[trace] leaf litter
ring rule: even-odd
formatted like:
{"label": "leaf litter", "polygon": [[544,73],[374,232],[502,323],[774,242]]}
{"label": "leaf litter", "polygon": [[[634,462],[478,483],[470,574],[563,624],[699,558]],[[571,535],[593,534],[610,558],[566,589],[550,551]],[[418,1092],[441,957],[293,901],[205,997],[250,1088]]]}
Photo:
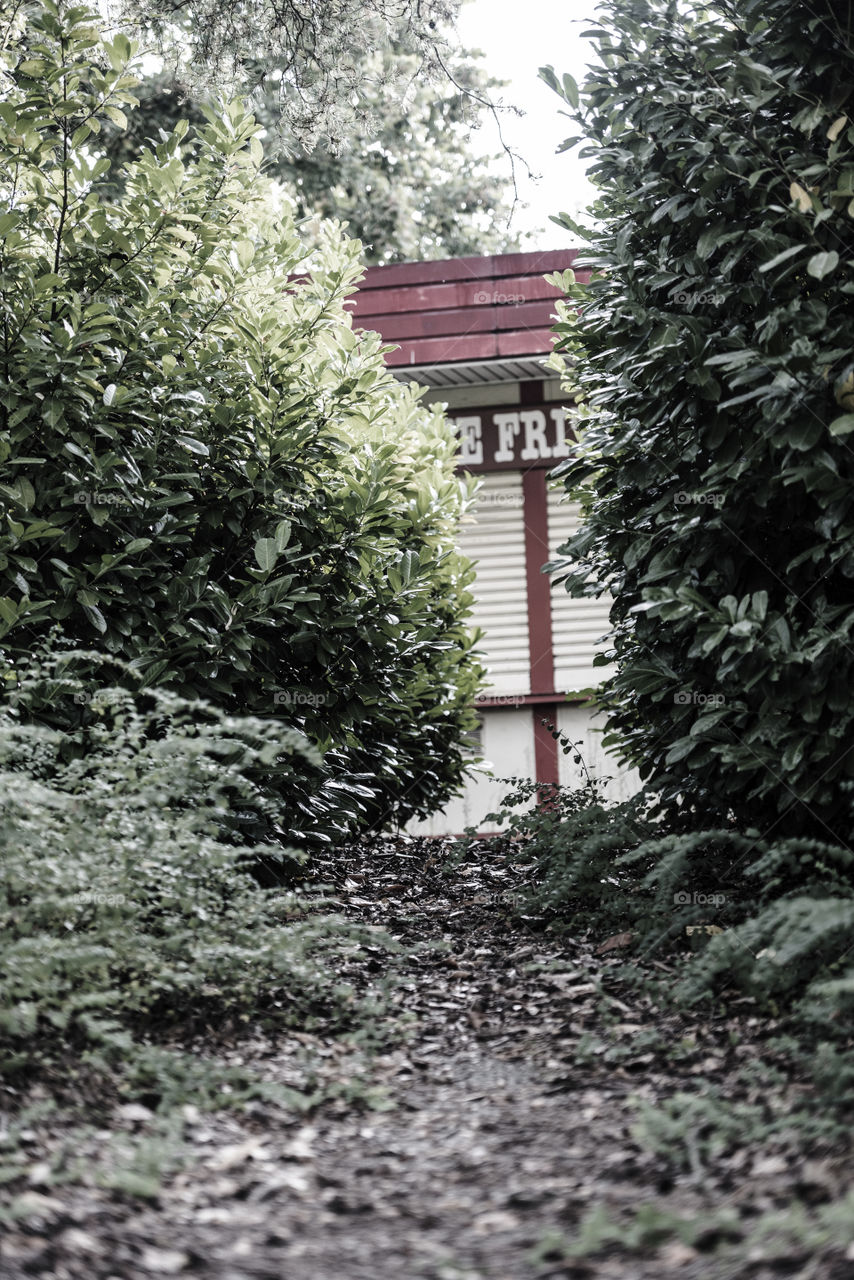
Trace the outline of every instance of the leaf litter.
{"label": "leaf litter", "polygon": [[[705,1020],[660,1009],[651,995],[622,988],[618,976],[627,936],[576,939],[514,909],[524,872],[483,840],[460,864],[452,843],[399,837],[363,842],[314,861],[307,894],[376,932],[377,943],[350,947],[342,957],[340,978],[378,1001],[378,1023],[341,1040],[318,1028],[277,1034],[258,1026],[214,1036],[216,1053],[229,1065],[249,1066],[267,1083],[300,1091],[307,1104],[297,1112],[258,1097],[218,1111],[187,1104],[164,1117],[138,1102],[103,1099],[100,1109],[38,1082],[25,1097],[4,1097],[9,1126],[18,1112],[35,1117],[17,1135],[17,1161],[0,1170],[4,1202],[0,1271],[5,1280],[133,1280],[164,1276],[241,1280],[543,1280],[555,1277],[710,1280],[773,1280],[784,1275],[836,1280],[854,1276],[854,1205],[848,1199],[851,1145],[837,1135],[786,1130],[785,1111],[809,1095],[810,1083],[790,1077],[770,1086],[750,1071],[776,1027],[745,1002],[737,1014]],[[726,1123],[703,1101],[712,1091],[729,1103]],[[756,1128],[760,1113],[781,1123]]]}

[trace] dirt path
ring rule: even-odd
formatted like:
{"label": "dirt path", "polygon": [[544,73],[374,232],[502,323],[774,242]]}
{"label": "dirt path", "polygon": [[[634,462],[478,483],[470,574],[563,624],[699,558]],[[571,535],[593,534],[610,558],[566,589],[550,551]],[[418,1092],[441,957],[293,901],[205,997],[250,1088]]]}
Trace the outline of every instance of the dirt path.
{"label": "dirt path", "polygon": [[[245,1114],[183,1112],[183,1134],[192,1144],[192,1160],[148,1200],[96,1185],[42,1186],[36,1133],[30,1209],[1,1243],[3,1280],[125,1280],[172,1275],[218,1280],[546,1280],[547,1276],[648,1280],[663,1276],[765,1280],[785,1275],[840,1280],[854,1276],[854,1258],[834,1249],[767,1246],[747,1256],[737,1243],[758,1214],[786,1204],[796,1193],[811,1204],[834,1200],[845,1190],[843,1154],[816,1143],[808,1153],[784,1137],[757,1145],[736,1136],[720,1152],[707,1152],[700,1131],[685,1137],[685,1169],[633,1138],[638,1096],[661,1101],[713,1077],[726,1083],[757,1051],[757,1042],[729,1043],[728,1027],[694,1028],[678,1053],[650,1052],[644,1040],[652,1014],[648,1003],[603,995],[598,978],[607,958],[514,920],[507,907],[515,872],[489,850],[449,877],[441,873],[441,851],[432,845],[389,842],[318,867],[346,915],[387,928],[404,943],[438,943],[399,960],[401,982],[391,992],[392,1003],[410,1027],[406,1042],[380,1051],[370,1062],[370,1085],[385,1092],[378,1109],[367,1105],[351,1082],[359,1054],[309,1034],[275,1044],[257,1037],[240,1050],[269,1080],[295,1081],[310,1059],[328,1086],[338,1081],[342,1096],[297,1119],[255,1102]],[[601,1239],[580,1258],[567,1258],[557,1237],[576,1238],[580,1223],[601,1205],[614,1221],[634,1222],[638,1208],[654,1201],[657,1212],[693,1223],[689,1243],[654,1220],[621,1242]],[[348,978],[364,991],[383,987],[386,953],[366,947],[353,957]],[[126,1107],[115,1116],[115,1126],[143,1134],[149,1123],[143,1108]],[[688,1030],[671,1017],[658,1031],[675,1046]],[[750,1108],[762,1097],[761,1087],[750,1093],[739,1076],[731,1088]],[[95,1166],[99,1136],[93,1133],[77,1154]],[[711,1254],[731,1239],[731,1259]],[[755,1020],[756,1039],[767,1030]]]}

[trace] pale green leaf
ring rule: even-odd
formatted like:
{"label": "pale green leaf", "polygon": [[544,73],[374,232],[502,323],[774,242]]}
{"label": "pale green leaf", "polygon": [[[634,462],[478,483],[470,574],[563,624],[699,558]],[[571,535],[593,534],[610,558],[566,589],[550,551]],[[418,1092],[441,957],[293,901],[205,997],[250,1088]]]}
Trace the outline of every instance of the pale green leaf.
{"label": "pale green leaf", "polygon": [[808,274],[818,279],[822,279],[836,269],[840,259],[838,252],[833,250],[816,253],[810,258],[807,264],[807,270]]}
{"label": "pale green leaf", "polygon": [[790,198],[797,206],[799,211],[803,213],[807,213],[811,211],[813,207],[812,196],[798,183],[794,181],[790,183],[789,190]]}
{"label": "pale green leaf", "polygon": [[848,119],[847,115],[843,114],[836,118],[828,129],[826,136],[832,143],[836,140],[844,127]]}
{"label": "pale green leaf", "polygon": [[185,435],[179,435],[176,441],[195,454],[203,456],[209,456],[209,447],[201,441],[193,437]]}
{"label": "pale green leaf", "polygon": [[256,541],[254,549],[255,558],[261,570],[268,573],[274,568],[278,555],[278,550],[275,538],[263,538]]}
{"label": "pale green leaf", "polygon": [[778,254],[773,258],[759,267],[760,272],[766,272],[799,253],[803,252],[806,246],[801,244],[791,246]]}

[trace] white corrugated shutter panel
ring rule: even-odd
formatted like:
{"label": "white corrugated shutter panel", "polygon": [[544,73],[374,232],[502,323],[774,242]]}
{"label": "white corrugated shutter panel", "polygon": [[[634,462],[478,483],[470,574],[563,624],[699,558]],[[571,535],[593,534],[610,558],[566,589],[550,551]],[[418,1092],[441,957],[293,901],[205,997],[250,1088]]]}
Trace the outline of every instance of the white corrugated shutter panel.
{"label": "white corrugated shutter panel", "polygon": [[491,695],[530,693],[530,672],[527,615],[527,591],[522,482],[521,472],[486,472],[473,514],[475,523],[461,525],[459,540],[460,550],[477,562],[476,577],[472,590],[475,597],[472,624],[482,628],[485,633],[480,645],[490,677],[490,683],[483,693]]}
{"label": "white corrugated shutter panel", "polygon": [[[608,615],[611,599],[610,594],[599,598],[573,598],[567,594],[563,585],[559,583],[552,591],[552,626],[556,689],[563,692],[574,692],[596,686],[601,682],[608,669],[591,665],[595,653],[605,648],[600,639],[609,629]],[[550,488],[548,494],[549,546],[550,558],[557,558],[557,549],[575,533],[579,522],[579,506],[565,501],[563,490]]]}

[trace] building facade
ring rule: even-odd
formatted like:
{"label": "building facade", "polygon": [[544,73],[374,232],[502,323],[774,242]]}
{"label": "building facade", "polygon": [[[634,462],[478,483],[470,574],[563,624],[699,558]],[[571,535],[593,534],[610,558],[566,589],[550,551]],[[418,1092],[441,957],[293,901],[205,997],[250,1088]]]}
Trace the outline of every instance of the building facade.
{"label": "building facade", "polygon": [[368,269],[354,306],[355,323],[396,345],[385,359],[398,378],[425,386],[425,401],[444,404],[459,436],[458,467],[480,477],[480,490],[471,521],[461,529],[460,548],[476,562],[474,624],[484,631],[481,647],[489,673],[489,687],[478,701],[480,750],[490,771],[473,774],[462,796],[415,830],[434,835],[457,833],[470,826],[485,832],[496,828],[485,816],[498,807],[510,777],[528,777],[544,783],[576,784],[584,774],[571,753],[565,755],[551,732],[553,726],[581,745],[581,756],[590,772],[611,779],[607,791],[617,799],[633,791],[636,778],[603,751],[601,720],[589,695],[604,673],[592,663],[608,625],[606,600],[572,599],[541,570],[576,528],[578,513],[547,474],[573,447],[572,412],[562,397],[559,381],[543,365],[553,343],[554,302],[560,293],[544,279],[545,274],[572,266],[575,250],[401,264]]}

